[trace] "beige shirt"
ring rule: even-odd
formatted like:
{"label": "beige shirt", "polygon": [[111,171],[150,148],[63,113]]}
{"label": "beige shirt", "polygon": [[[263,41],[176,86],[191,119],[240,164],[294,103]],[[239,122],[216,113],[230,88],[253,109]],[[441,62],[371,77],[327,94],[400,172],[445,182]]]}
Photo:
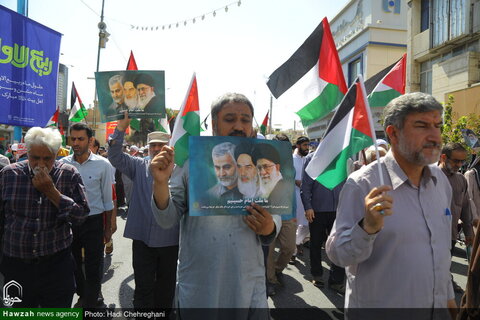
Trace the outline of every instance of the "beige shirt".
{"label": "beige shirt", "polygon": [[442,168],[442,172],[446,175],[449,181],[452,188],[452,201],[451,205],[452,221],[452,241],[457,239],[458,235],[458,227],[457,227],[459,218],[462,222],[462,226],[465,236],[469,236],[473,237],[472,219],[472,215],[471,211],[466,178],[462,174],[457,172],[452,174],[447,171],[446,169]]}
{"label": "beige shirt", "polygon": [[380,185],[378,166],[377,161],[353,173],[348,179],[342,190],[335,223],[327,241],[326,250],[329,257],[335,264],[346,267],[347,285],[345,300],[345,308],[447,308],[447,300],[455,298],[450,276],[451,219],[450,208],[452,193],[450,185],[446,177],[436,165],[425,166],[419,188],[412,184],[389,151],[381,161],[382,174],[386,185],[391,185],[392,189],[389,193],[393,199],[393,215],[385,217],[383,229],[372,235],[367,234],[359,225],[364,216],[364,199],[371,189]]}

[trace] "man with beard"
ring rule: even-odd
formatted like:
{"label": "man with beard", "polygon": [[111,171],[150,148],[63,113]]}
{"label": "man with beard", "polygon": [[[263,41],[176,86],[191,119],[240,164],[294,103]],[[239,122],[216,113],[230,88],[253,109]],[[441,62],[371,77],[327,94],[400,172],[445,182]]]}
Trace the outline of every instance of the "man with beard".
{"label": "man with beard", "polygon": [[[177,260],[178,256],[178,224],[173,224],[168,228],[163,228],[155,223],[150,203],[152,195],[152,186],[153,178],[149,168],[150,160],[130,155],[122,151],[125,131],[131,122],[126,111],[124,118],[119,120],[114,133],[110,136],[108,158],[113,166],[119,170],[132,181],[131,194],[128,204],[128,217],[125,228],[124,237],[132,239],[133,266],[135,285],[133,305],[135,309],[171,308],[175,289]],[[170,136],[166,133],[156,131],[148,134],[147,139],[149,155],[152,159],[168,143]]]}
{"label": "man with beard", "polygon": [[[347,279],[347,288],[345,300],[346,317],[350,319],[445,319],[454,318],[456,303],[450,275],[451,219],[450,207],[452,196],[452,190],[447,178],[435,163],[439,160],[441,145],[442,105],[430,95],[418,92],[404,95],[392,100],[384,109],[384,129],[391,145],[390,151],[376,162],[363,167],[350,175],[342,190],[335,223],[326,244],[326,253],[335,264],[346,267]],[[381,185],[379,167],[385,184]],[[451,316],[446,308],[450,308]]]}
{"label": "man with beard", "polygon": [[309,152],[309,138],[304,136],[299,136],[296,141],[296,148],[293,154],[293,163],[295,170],[295,184],[296,206],[297,204],[296,213],[297,224],[296,237],[296,249],[290,263],[295,264],[296,259],[296,255],[303,255],[302,243],[307,236],[309,232],[308,226],[308,222],[305,216],[305,210],[301,198],[300,194],[301,188],[303,167],[307,156]]}
{"label": "man with beard", "polygon": [[273,145],[264,143],[260,143],[255,145],[252,155],[253,160],[256,165],[259,175],[259,196],[262,198],[268,199],[268,203],[277,205],[288,204],[289,200],[285,195],[287,193],[286,189],[287,189],[286,183],[282,176],[280,169],[280,155]]}
{"label": "man with beard", "polygon": [[155,84],[154,79],[148,74],[139,74],[135,79],[134,83],[139,96],[138,102],[137,109],[143,110],[146,113],[150,113],[155,112],[155,109],[159,108],[158,104],[159,104],[158,98],[156,97],[154,88]]}
{"label": "man with beard", "polygon": [[251,156],[252,148],[250,144],[245,143],[238,145],[235,149],[235,157],[237,165],[238,173],[238,188],[243,197],[247,199],[253,199],[257,196],[259,185],[257,170]]}
{"label": "man with beard", "polygon": [[134,85],[133,81],[129,79],[125,79],[123,83],[123,86],[125,98],[125,103],[127,106],[129,111],[133,111],[137,108],[138,104],[138,95],[137,90]]}
{"label": "man with beard", "polygon": [[[75,276],[79,299],[75,307],[95,308],[103,305],[103,300],[100,296],[103,273],[103,261],[104,243],[110,241],[112,234],[112,211],[114,207],[112,199],[113,169],[109,162],[104,158],[91,152],[89,148],[94,140],[92,129],[82,123],[76,123],[70,127],[70,139],[74,154],[63,158],[59,161],[75,166],[78,170],[85,185],[90,212],[86,220],[81,226],[72,228],[73,237],[72,252],[76,263]],[[82,258],[82,249],[84,249],[85,256]]]}
{"label": "man with beard", "polygon": [[215,173],[218,180],[218,183],[207,191],[207,193],[214,201],[219,200],[222,202],[228,200],[235,200],[242,199],[242,194],[238,191],[237,184],[237,169],[234,156],[235,145],[229,142],[225,142],[215,146],[212,150],[212,157]]}
{"label": "man with beard", "polygon": [[[452,195],[451,210],[452,224],[451,237],[452,244],[451,251],[452,257],[458,234],[458,220],[461,219],[462,223],[462,228],[465,235],[465,245],[472,245],[474,236],[472,222],[472,214],[470,206],[470,198],[468,192],[468,187],[466,178],[460,173],[458,172],[460,168],[465,162],[467,158],[467,150],[459,143],[454,143],[450,142],[443,147],[440,158],[439,166],[447,177],[452,188]],[[452,279],[452,281],[455,292],[462,293],[463,289]]]}
{"label": "man with beard", "polygon": [[106,115],[111,115],[120,114],[124,112],[124,111],[128,109],[127,105],[125,104],[124,89],[122,84],[123,82],[123,77],[120,75],[113,75],[109,80],[109,87],[111,95],[113,101],[111,105],[107,109]]}
{"label": "man with beard", "polygon": [[[150,169],[154,177],[152,208],[157,222],[165,228],[180,222],[181,238],[181,245],[179,258],[177,290],[175,306],[179,308],[179,317],[183,319],[269,319],[268,307],[265,289],[265,269],[261,247],[271,243],[280,227],[280,216],[273,216],[261,206],[253,203],[245,208],[249,214],[244,216],[236,215],[214,216],[189,216],[188,190],[189,168],[188,160],[182,167],[174,165],[174,149],[166,146],[153,160]],[[217,136],[232,136],[255,137],[252,123],[254,112],[251,102],[242,94],[230,93],[218,98],[212,105],[212,124],[213,134]],[[201,312],[194,308],[203,308]]]}

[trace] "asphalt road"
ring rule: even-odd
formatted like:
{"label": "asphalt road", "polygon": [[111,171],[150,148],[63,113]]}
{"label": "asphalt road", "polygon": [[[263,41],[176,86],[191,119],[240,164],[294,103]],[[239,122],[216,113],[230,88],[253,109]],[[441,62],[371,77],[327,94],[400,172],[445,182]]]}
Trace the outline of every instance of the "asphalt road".
{"label": "asphalt road", "polygon": [[[326,319],[343,319],[343,311],[344,297],[327,288],[318,288],[313,285],[309,270],[309,249],[305,247],[303,255],[298,257],[295,265],[288,265],[284,272],[284,287],[277,287],[276,294],[267,300],[271,309],[272,318],[276,320],[283,319],[292,319],[292,313],[301,313],[307,311],[305,318]],[[122,237],[126,217],[117,217],[118,230],[114,235],[114,249],[113,254],[105,257],[105,273],[102,289],[105,301],[109,308],[131,308],[132,304],[134,285],[133,271],[131,261],[131,240]],[[452,270],[455,281],[462,287],[466,286],[467,263],[464,246],[457,244],[453,259]],[[329,266],[324,261],[324,280],[327,281]],[[456,294],[457,305],[460,301],[462,295]]]}

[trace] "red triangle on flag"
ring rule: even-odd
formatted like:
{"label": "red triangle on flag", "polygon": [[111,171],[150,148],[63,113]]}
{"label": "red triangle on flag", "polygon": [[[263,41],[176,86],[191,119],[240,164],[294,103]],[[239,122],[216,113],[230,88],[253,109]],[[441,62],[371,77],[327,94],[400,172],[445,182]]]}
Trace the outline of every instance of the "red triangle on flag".
{"label": "red triangle on flag", "polygon": [[133,53],[133,51],[131,51],[129,59],[127,65],[126,70],[138,70],[138,69]]}
{"label": "red triangle on flag", "polygon": [[406,93],[405,92],[406,80],[406,54],[404,54],[401,59],[390,71],[385,77],[382,82],[396,91],[402,94]]}
{"label": "red triangle on flag", "polygon": [[373,128],[371,128],[367,110],[366,103],[366,98],[363,93],[360,83],[356,82],[356,98],[353,118],[352,123],[352,127],[358,131],[372,138],[373,140],[373,136],[372,132]]}
{"label": "red triangle on flag", "polygon": [[181,117],[185,116],[188,112],[197,111],[199,111],[199,106],[198,91],[197,86],[196,75],[194,75],[191,85],[189,89],[188,96],[185,102],[185,106],[181,115]]}

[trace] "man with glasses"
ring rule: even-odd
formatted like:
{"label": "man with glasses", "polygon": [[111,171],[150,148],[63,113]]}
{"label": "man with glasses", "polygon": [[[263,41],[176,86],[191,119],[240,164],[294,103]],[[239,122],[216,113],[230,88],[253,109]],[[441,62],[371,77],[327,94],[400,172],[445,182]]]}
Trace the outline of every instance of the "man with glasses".
{"label": "man with glasses", "polygon": [[[474,237],[472,223],[472,216],[468,193],[467,180],[462,174],[458,172],[465,162],[467,158],[467,150],[459,143],[454,143],[450,142],[443,147],[441,156],[440,157],[439,166],[447,177],[452,188],[452,193],[453,195],[451,203],[452,225],[452,241],[451,252],[452,256],[458,234],[458,221],[460,218],[462,222],[462,226],[465,236],[465,241],[466,245],[472,245]],[[462,293],[463,289],[455,282],[453,280],[453,285],[455,292]]]}
{"label": "man with glasses", "polygon": [[277,150],[272,145],[264,143],[260,143],[255,146],[252,155],[253,160],[256,165],[260,180],[259,191],[259,196],[262,198],[268,198],[269,203],[273,203],[276,205],[280,205],[290,199],[285,198],[286,190],[286,183],[281,173],[280,156]]}
{"label": "man with glasses", "polygon": [[138,94],[138,103],[137,108],[144,111],[145,113],[149,113],[154,112],[160,102],[158,100],[155,93],[155,86],[154,79],[148,74],[139,74],[135,79],[134,83]]}

